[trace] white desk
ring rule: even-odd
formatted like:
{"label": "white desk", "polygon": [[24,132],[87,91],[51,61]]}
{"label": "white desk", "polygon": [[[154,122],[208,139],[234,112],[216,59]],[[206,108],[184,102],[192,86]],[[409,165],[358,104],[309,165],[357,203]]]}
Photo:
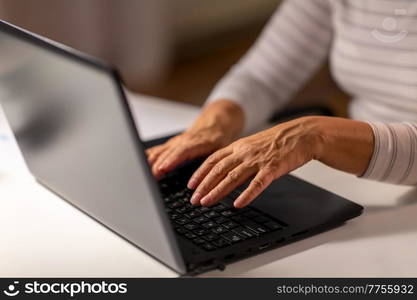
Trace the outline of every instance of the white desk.
{"label": "white desk", "polygon": [[[24,166],[13,143],[8,139],[4,124],[0,124],[0,277],[29,277],[33,276],[58,277],[84,276],[89,277],[117,277],[121,276],[150,277],[176,277],[175,273],[142,252],[34,182]],[[364,181],[313,162],[293,173],[304,179],[366,206],[364,215],[339,228],[231,265],[223,272],[213,271],[203,276],[265,277],[373,276],[417,276],[417,189]],[[184,129],[198,113],[198,109],[191,106],[165,102],[147,97],[131,95],[133,111],[137,115],[142,136],[147,139]]]}

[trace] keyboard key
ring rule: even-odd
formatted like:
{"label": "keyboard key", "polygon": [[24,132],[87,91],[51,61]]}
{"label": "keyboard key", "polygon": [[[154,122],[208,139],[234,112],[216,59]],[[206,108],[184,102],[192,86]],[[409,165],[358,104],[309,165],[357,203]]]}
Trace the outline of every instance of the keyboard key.
{"label": "keyboard key", "polygon": [[167,205],[169,206],[167,207],[174,209],[174,208],[178,208],[184,205],[182,202],[176,201]]}
{"label": "keyboard key", "polygon": [[206,216],[208,218],[213,218],[221,216],[215,211],[211,211],[204,214],[204,216]]}
{"label": "keyboard key", "polygon": [[200,226],[198,224],[194,223],[187,223],[189,224],[185,224],[184,227],[189,230],[194,230],[199,228]]}
{"label": "keyboard key", "polygon": [[172,201],[173,200],[169,195],[168,197],[164,197],[163,199],[165,203],[168,203]]}
{"label": "keyboard key", "polygon": [[192,219],[193,218],[195,218],[201,215],[200,214],[198,211],[192,211],[187,213],[186,212],[185,216]]}
{"label": "keyboard key", "polygon": [[183,198],[179,198],[177,201],[182,203],[183,204],[189,203],[189,200],[187,198],[181,197]]}
{"label": "keyboard key", "polygon": [[265,223],[273,220],[271,220],[271,219],[262,215],[258,216],[252,219],[254,221],[258,223]]}
{"label": "keyboard key", "polygon": [[206,241],[204,239],[200,238],[195,238],[193,241],[194,243],[198,245],[201,244],[205,243]]}
{"label": "keyboard key", "polygon": [[244,222],[249,220],[249,219],[242,215],[239,215],[231,217],[232,220],[239,223]]}
{"label": "keyboard key", "polygon": [[227,210],[226,210],[220,213],[224,216],[227,217],[229,217],[234,216],[236,213],[229,209]]}
{"label": "keyboard key", "polygon": [[242,226],[243,225],[256,232],[259,234],[263,234],[268,232],[269,230],[263,226],[258,224],[254,222],[249,220],[249,221],[242,222]]}
{"label": "keyboard key", "polygon": [[233,232],[230,232],[220,235],[228,241],[232,243],[236,243],[242,240],[242,237],[238,234]]}
{"label": "keyboard key", "polygon": [[184,236],[189,239],[192,239],[197,238],[197,235],[193,234],[195,233],[187,232],[189,233],[185,233]]}
{"label": "keyboard key", "polygon": [[273,221],[269,221],[269,222],[263,224],[263,225],[271,230],[278,230],[284,228],[278,223]]}
{"label": "keyboard key", "polygon": [[205,223],[204,223],[201,225],[205,228],[209,229],[217,226],[217,223],[213,222],[214,221],[210,221]]}
{"label": "keyboard key", "polygon": [[229,231],[225,228],[221,226],[220,226],[213,228],[212,231],[213,232],[217,234],[221,234],[226,232]]}
{"label": "keyboard key", "polygon": [[218,204],[214,206],[213,205],[212,209],[217,212],[220,212],[225,210],[229,207],[224,204]]}
{"label": "keyboard key", "polygon": [[188,211],[193,210],[195,209],[195,205],[194,207],[191,203],[189,203],[187,199],[187,204],[186,202],[184,206],[187,208]]}
{"label": "keyboard key", "polygon": [[250,238],[252,238],[258,236],[258,234],[254,231],[248,228],[242,227],[236,227],[238,228],[234,228],[232,231],[247,239]]}
{"label": "keyboard key", "polygon": [[230,211],[234,214],[232,215],[238,215],[243,213],[247,211],[247,210],[244,209],[248,209],[246,207],[241,209],[236,208],[232,207],[231,209],[230,207]]}
{"label": "keyboard key", "polygon": [[213,233],[209,233],[205,235],[202,238],[208,241],[212,241],[218,239],[219,237],[219,236]]}
{"label": "keyboard key", "polygon": [[203,235],[208,233],[208,230],[202,228],[198,228],[200,229],[193,230],[193,234],[194,233],[199,236]]}
{"label": "keyboard key", "polygon": [[205,243],[201,245],[204,249],[208,251],[212,251],[216,249],[217,248],[213,245],[209,243]]}
{"label": "keyboard key", "polygon": [[251,228],[249,228],[255,231],[259,234],[263,234],[269,232],[269,230],[263,226],[259,225],[255,226],[257,227]]}
{"label": "keyboard key", "polygon": [[177,199],[184,196],[184,191],[179,191],[174,194],[171,196],[175,199]]}
{"label": "keyboard key", "polygon": [[184,206],[176,209],[175,210],[176,212],[180,214],[185,214],[183,213],[187,212],[188,209]]}
{"label": "keyboard key", "polygon": [[222,238],[220,238],[216,240],[211,243],[213,244],[217,247],[220,248],[230,245],[228,241]]}
{"label": "keyboard key", "polygon": [[199,223],[203,223],[209,221],[209,219],[207,219],[207,218],[203,216],[199,216],[199,217],[193,219],[194,222]]}
{"label": "keyboard key", "polygon": [[201,213],[205,213],[211,210],[207,207],[198,207],[200,208],[195,209]]}
{"label": "keyboard key", "polygon": [[183,217],[178,219],[177,219],[174,221],[178,224],[183,225],[189,222],[189,219]]}
{"label": "keyboard key", "polygon": [[185,195],[189,197],[193,194],[193,190],[191,190],[187,188],[185,188],[184,193]]}
{"label": "keyboard key", "polygon": [[236,222],[230,221],[227,222],[222,224],[225,228],[230,229],[232,229],[239,226]]}
{"label": "keyboard key", "polygon": [[169,184],[168,184],[165,182],[160,182],[160,188],[164,190],[167,190],[169,188]]}
{"label": "keyboard key", "polygon": [[229,221],[227,218],[223,217],[219,217],[214,220],[214,221],[219,224],[225,223],[225,222]]}
{"label": "keyboard key", "polygon": [[174,220],[182,217],[181,216],[180,214],[172,213],[171,215],[170,213],[170,217],[173,221]]}
{"label": "keyboard key", "polygon": [[176,231],[181,234],[184,234],[188,232],[185,228],[179,227],[180,228],[176,228]]}
{"label": "keyboard key", "polygon": [[248,207],[246,207],[237,209],[240,213],[244,213],[249,211],[253,211],[254,210]]}

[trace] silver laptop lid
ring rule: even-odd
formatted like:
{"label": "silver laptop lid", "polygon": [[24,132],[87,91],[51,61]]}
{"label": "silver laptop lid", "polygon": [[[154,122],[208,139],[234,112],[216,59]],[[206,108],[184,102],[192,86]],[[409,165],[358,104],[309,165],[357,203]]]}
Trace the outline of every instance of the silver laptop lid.
{"label": "silver laptop lid", "polygon": [[133,123],[121,85],[117,75],[112,69],[75,51],[29,33],[0,21],[0,101],[29,169],[39,182],[117,233],[180,273],[186,271],[172,228],[166,216],[157,186],[148,166],[143,147]]}

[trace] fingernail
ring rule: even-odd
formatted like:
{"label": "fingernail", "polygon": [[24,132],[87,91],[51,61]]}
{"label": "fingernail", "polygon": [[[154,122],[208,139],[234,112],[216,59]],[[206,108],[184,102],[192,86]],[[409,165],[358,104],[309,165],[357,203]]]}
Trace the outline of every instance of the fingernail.
{"label": "fingernail", "polygon": [[166,162],[162,163],[158,168],[159,171],[161,171],[165,169],[167,164],[166,163]]}
{"label": "fingernail", "polygon": [[192,178],[191,178],[188,183],[187,186],[189,189],[194,189],[196,184],[196,180]]}
{"label": "fingernail", "polygon": [[190,202],[194,205],[198,204],[201,197],[202,196],[198,193],[194,193],[191,198]]}
{"label": "fingernail", "polygon": [[212,198],[208,195],[206,195],[206,196],[202,198],[200,202],[201,204],[202,205],[207,206],[205,205],[210,205]]}
{"label": "fingernail", "polygon": [[239,198],[235,200],[233,204],[235,208],[240,208],[244,207],[242,206],[242,202]]}

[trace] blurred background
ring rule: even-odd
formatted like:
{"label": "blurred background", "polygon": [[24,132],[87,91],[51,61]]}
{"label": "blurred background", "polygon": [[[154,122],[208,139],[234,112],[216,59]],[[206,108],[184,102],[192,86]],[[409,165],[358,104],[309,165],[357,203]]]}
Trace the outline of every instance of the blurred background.
{"label": "blurred background", "polygon": [[[117,67],[121,72],[127,87],[133,91],[172,100],[202,105],[215,84],[227,71],[250,47],[271,15],[280,4],[280,0],[143,0],[0,0],[0,18],[24,28],[103,59]],[[346,116],[347,97],[336,86],[329,75],[328,66],[324,66],[302,90],[291,105],[297,107],[314,104],[321,104],[331,108],[336,115]]]}

